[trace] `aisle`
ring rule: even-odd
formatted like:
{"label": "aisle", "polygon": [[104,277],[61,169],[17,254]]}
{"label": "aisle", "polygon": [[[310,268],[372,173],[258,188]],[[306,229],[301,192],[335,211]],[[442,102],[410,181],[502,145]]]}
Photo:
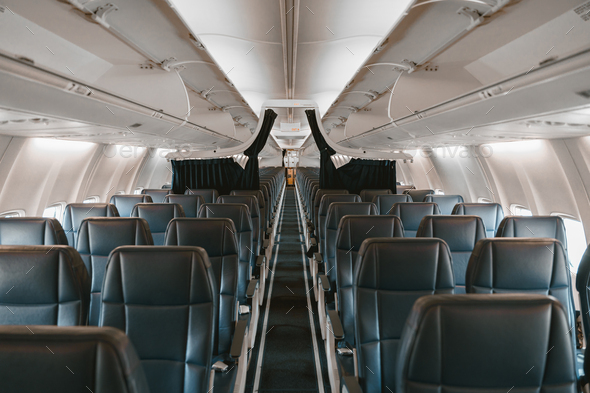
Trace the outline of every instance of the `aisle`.
{"label": "aisle", "polygon": [[[262,359],[259,348],[254,348],[247,384],[247,392],[269,392],[286,391],[317,392],[321,393],[330,391],[326,370],[325,355],[317,318],[316,305],[308,300],[308,294],[313,297],[313,291],[308,292],[311,287],[309,276],[306,287],[303,264],[304,260],[302,239],[299,223],[294,189],[290,187],[285,190],[285,199],[273,255],[273,265],[274,275],[269,273],[269,279],[273,280],[272,285],[268,285],[268,290],[271,294],[268,312],[261,313],[257,346],[262,347]],[[314,328],[315,340],[312,334],[312,323]],[[263,310],[267,308],[266,301]],[[263,326],[265,322],[267,316],[266,327]]]}

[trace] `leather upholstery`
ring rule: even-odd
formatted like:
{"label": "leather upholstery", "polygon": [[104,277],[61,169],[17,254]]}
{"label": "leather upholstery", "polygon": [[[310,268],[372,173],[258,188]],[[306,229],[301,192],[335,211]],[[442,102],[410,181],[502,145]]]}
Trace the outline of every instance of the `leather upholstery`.
{"label": "leather upholstery", "polygon": [[314,213],[314,206],[315,196],[317,192],[319,189],[319,180],[314,182],[310,183],[310,189],[309,193],[306,197],[306,205],[308,209],[311,216],[311,221],[315,220]]}
{"label": "leather upholstery", "polygon": [[128,245],[154,245],[147,221],[141,218],[120,218],[88,218],[83,220],[79,231],[77,249],[81,256],[91,280],[91,287],[89,321],[90,325],[99,325],[100,303],[105,268],[110,252],[119,246]]}
{"label": "leather upholstery", "polygon": [[326,218],[325,237],[322,241],[322,252],[326,270],[329,280],[333,286],[336,282],[335,260],[336,252],[336,244],[338,229],[341,219],[347,215],[378,215],[375,205],[368,202],[354,202],[350,203],[344,202],[335,202],[330,205]]}
{"label": "leather upholstery", "polygon": [[550,297],[535,295],[445,295],[424,297],[416,301],[405,327],[396,373],[396,389],[391,385],[394,381],[388,378],[383,381],[392,391],[417,393],[436,392],[458,393],[463,392],[483,393],[498,392],[538,392],[575,393],[577,389],[573,350],[568,332],[569,328],[566,314],[558,301]]}
{"label": "leather upholstery", "polygon": [[213,269],[216,284],[219,289],[219,310],[216,335],[218,335],[214,349],[215,354],[221,354],[229,352],[235,321],[238,284],[239,260],[237,238],[236,240],[234,223],[229,218],[179,218],[171,221],[166,237],[166,246],[191,246],[202,247],[206,252]]}
{"label": "leather upholstery", "polygon": [[218,198],[217,203],[238,203],[247,205],[250,213],[253,229],[253,240],[255,247],[252,251],[257,255],[259,255],[263,236],[261,236],[263,223],[260,217],[260,210],[257,199],[256,197],[249,195],[237,195],[231,196],[225,195]]}
{"label": "leather upholstery", "polygon": [[90,295],[90,281],[85,267],[78,253],[72,247],[61,245],[52,246],[0,246],[0,325],[47,325],[70,326],[85,325],[87,321]]}
{"label": "leather upholstery", "polygon": [[460,195],[439,195],[433,194],[431,195],[427,195],[423,200],[423,202],[432,202],[437,204],[439,208],[442,215],[448,215],[452,214],[452,212],[456,204],[460,203],[464,203],[464,198]]}
{"label": "leather upholstery", "polygon": [[[581,306],[581,314],[583,325],[583,330],[586,336],[590,330],[590,248],[587,248],[581,259],[577,273],[576,280],[576,288],[579,293]],[[584,367],[585,375],[590,376],[590,353],[584,357]]]}
{"label": "leather upholstery", "polygon": [[504,216],[504,214],[501,205],[496,203],[460,203],[455,206],[452,213],[454,215],[476,215],[481,217],[486,228],[487,237],[489,238],[494,237]]}
{"label": "leather upholstery", "polygon": [[415,188],[413,185],[396,185],[396,188],[397,194],[404,194],[406,190],[416,189]]}
{"label": "leather upholstery", "polygon": [[67,245],[68,243],[64,230],[58,220],[54,218],[32,217],[14,217],[12,218],[0,218],[0,245]]}
{"label": "leather upholstery", "polygon": [[317,225],[316,232],[321,243],[325,238],[326,220],[328,211],[331,204],[337,202],[341,202],[354,203],[361,202],[360,196],[353,194],[347,194],[327,194],[323,195],[322,199],[319,206],[317,219],[318,221]]}
{"label": "leather upholstery", "polygon": [[139,203],[152,203],[153,201],[149,195],[140,194],[126,195],[116,194],[111,197],[110,203],[115,205],[119,213],[120,217],[131,217],[132,212],[135,205]]}
{"label": "leather upholstery", "polygon": [[218,191],[214,189],[188,189],[185,191],[185,195],[199,195],[203,197],[205,203],[215,203],[217,199],[219,196]]}
{"label": "leather upholstery", "polygon": [[451,255],[446,243],[440,239],[412,238],[374,238],[365,240],[359,252],[353,286],[359,379],[364,392],[387,392],[387,388],[394,390],[398,350],[405,322],[416,300],[422,296],[437,294],[453,294],[454,281]]}
{"label": "leather upholstery", "polygon": [[404,193],[406,193],[412,197],[413,201],[420,202],[424,201],[425,196],[430,194],[434,194],[434,190],[428,189],[409,189],[404,191]]}
{"label": "leather upholstery", "polygon": [[385,215],[389,214],[391,209],[395,203],[404,202],[414,202],[409,194],[390,194],[388,195],[375,195],[372,201],[377,207],[377,209],[380,215]]}
{"label": "leather upholstery", "polygon": [[534,216],[530,217],[522,216],[506,216],[501,222],[497,231],[496,237],[529,237],[552,238],[559,240],[567,252],[567,239],[565,225],[562,217],[556,216]]}
{"label": "leather upholstery", "polygon": [[217,327],[218,293],[213,269],[204,250],[197,247],[119,247],[111,254],[106,270],[100,325],[118,328],[126,333],[136,349],[147,378],[151,393],[180,392],[208,392],[212,354]]}
{"label": "leather upholstery", "polygon": [[347,215],[341,219],[337,231],[334,269],[336,273],[336,280],[340,317],[344,330],[346,342],[350,345],[354,345],[354,321],[353,292],[352,288],[358,253],[364,240],[371,238],[383,238],[403,237],[404,231],[401,221],[397,216],[375,215]]}
{"label": "leather upholstery", "polygon": [[566,254],[562,244],[555,239],[543,238],[489,238],[478,241],[469,261],[466,276],[467,293],[521,293],[551,295],[558,299],[562,303],[568,314],[570,326],[574,326],[574,308],[571,279]]}
{"label": "leather upholstery", "polygon": [[105,393],[149,393],[147,382],[136,352],[128,338],[122,331],[112,328],[82,327],[29,326],[30,331],[24,326],[2,326],[0,330],[0,362],[3,366],[0,370],[0,391],[31,393],[35,392],[54,393],[78,393],[82,392]]}
{"label": "leather upholstery", "polygon": [[175,203],[181,205],[184,211],[186,217],[190,217],[195,218],[198,216],[198,212],[201,205],[205,203],[204,198],[199,195],[187,194],[183,195],[177,194],[168,194],[164,199],[164,203]]}
{"label": "leather upholstery", "polygon": [[238,290],[238,299],[241,304],[246,304],[246,290],[250,276],[250,268],[255,266],[256,255],[254,254],[253,237],[253,225],[247,205],[235,203],[219,203],[215,204],[204,204],[201,208],[199,214],[199,218],[226,218],[231,220],[235,224],[233,228],[228,228],[236,235],[239,259]]}
{"label": "leather upholstery", "polygon": [[[318,223],[318,214],[321,202],[323,196],[327,194],[348,194],[350,193],[346,190],[319,189],[318,189],[313,197],[312,204],[313,218],[312,216],[313,223],[317,229]],[[317,231],[315,235],[318,235]]]}
{"label": "leather upholstery", "polygon": [[165,235],[168,224],[174,218],[185,217],[184,211],[181,205],[170,203],[141,203],[136,205],[133,209],[131,216],[145,219],[149,226],[150,231],[152,235],[154,245],[163,245],[165,240]]}
{"label": "leather upholstery", "polygon": [[77,236],[82,220],[89,217],[120,217],[117,209],[113,204],[101,203],[73,203],[67,205],[65,209],[63,224],[68,243],[70,245],[75,248],[77,243]]}
{"label": "leather upholstery", "polygon": [[255,196],[257,199],[259,204],[260,218],[263,224],[263,231],[269,226],[270,216],[270,206],[266,206],[263,193],[259,190],[234,190],[229,194],[232,195],[244,196],[246,195]]}
{"label": "leather upholstery", "polygon": [[439,215],[440,213],[438,207],[435,203],[417,202],[407,203],[409,202],[403,202],[399,203],[395,203],[391,209],[390,214],[398,216],[401,220],[403,224],[405,233],[405,237],[416,237],[418,229],[423,218],[427,215]]}
{"label": "leather upholstery", "polygon": [[453,266],[455,277],[455,293],[466,293],[465,284],[466,273],[469,260],[477,242],[482,239],[486,238],[485,227],[481,218],[477,216],[457,216],[435,215],[428,215],[423,218],[417,233],[416,237],[430,237],[439,238],[445,241],[449,247],[453,260]]}
{"label": "leather upholstery", "polygon": [[389,189],[364,189],[366,190],[361,190],[360,195],[362,202],[372,202],[375,196],[379,195],[392,194],[392,191]]}
{"label": "leather upholstery", "polygon": [[143,189],[141,192],[142,194],[149,195],[154,203],[163,203],[165,198],[168,194],[172,194],[172,190],[168,189]]}

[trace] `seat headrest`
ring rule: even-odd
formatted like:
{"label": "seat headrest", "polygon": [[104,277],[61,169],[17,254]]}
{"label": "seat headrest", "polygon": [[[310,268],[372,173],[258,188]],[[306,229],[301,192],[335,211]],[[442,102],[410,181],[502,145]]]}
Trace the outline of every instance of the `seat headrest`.
{"label": "seat headrest", "polygon": [[507,216],[500,223],[496,237],[530,237],[553,238],[559,240],[567,251],[567,241],[565,225],[562,217],[556,216],[534,216],[530,217],[522,216]]}
{"label": "seat headrest", "polygon": [[[120,392],[135,393],[144,393],[150,391],[137,354],[127,335],[117,328],[101,327],[27,326],[0,326],[0,362],[11,367],[0,367],[0,390],[5,391],[34,392],[52,392],[73,393],[87,391],[95,393]],[[59,377],[65,370],[69,375],[69,380]]]}
{"label": "seat headrest", "polygon": [[402,221],[407,236],[415,236],[423,217],[427,215],[436,215],[441,214],[436,203],[416,202],[401,202],[393,205],[389,214],[398,216]]}
{"label": "seat headrest", "polygon": [[58,220],[54,218],[34,217],[14,217],[12,218],[0,218],[0,245],[67,245],[68,243],[64,230]]}
{"label": "seat headrest", "polygon": [[379,214],[389,214],[393,205],[393,204],[403,202],[414,202],[409,194],[390,194],[384,195],[380,194],[374,196],[372,201],[377,207]]}
{"label": "seat headrest", "polygon": [[476,215],[481,217],[486,227],[487,237],[494,237],[497,230],[504,216],[501,204],[495,203],[460,203],[455,205],[452,214],[455,215]]}
{"label": "seat headrest", "polygon": [[336,230],[342,218],[347,215],[377,215],[378,213],[375,204],[368,202],[336,202],[331,204],[330,205],[326,217],[326,228]]}
{"label": "seat headrest", "polygon": [[165,245],[170,246],[195,246],[204,248],[207,252],[210,258],[238,254],[238,248],[236,236],[236,230],[233,221],[227,218],[175,218],[170,223],[166,235]]}
{"label": "seat headrest", "polygon": [[253,231],[253,225],[248,206],[246,204],[234,203],[216,203],[214,204],[205,204],[201,206],[198,217],[201,218],[228,218],[233,222],[234,226],[238,233]]}
{"label": "seat headrest", "polygon": [[167,195],[172,193],[172,190],[168,189],[145,189],[141,190],[141,194],[149,195],[154,203],[163,203],[166,196]]}
{"label": "seat headrest", "polygon": [[217,190],[213,189],[189,189],[187,188],[186,192],[185,190],[185,195],[198,195],[203,197],[205,203],[215,203],[219,195]]}
{"label": "seat headrest", "polygon": [[378,195],[388,194],[392,194],[392,191],[389,189],[364,189],[366,190],[361,190],[360,195],[362,201],[365,202],[372,202],[375,196]]}
{"label": "seat headrest", "polygon": [[257,198],[252,195],[224,195],[217,198],[217,203],[223,203],[221,204],[229,203],[233,203],[246,204],[250,212],[251,217],[255,218],[260,216],[260,209]]}
{"label": "seat headrest", "polygon": [[86,254],[108,256],[113,249],[119,246],[126,245],[153,245],[153,240],[148,223],[145,219],[133,217],[116,217],[112,218],[87,218],[83,220],[78,234],[77,249],[81,254]]}
{"label": "seat headrest", "polygon": [[144,219],[148,222],[151,232],[165,232],[168,224],[172,218],[185,217],[184,210],[180,204],[170,203],[141,203],[135,205],[132,211],[131,217],[139,217]]}
{"label": "seat headrest", "polygon": [[115,194],[110,199],[110,203],[116,206],[121,217],[130,217],[134,206],[138,203],[151,203],[153,202],[152,198],[148,195],[142,194],[124,195],[120,194]]}
{"label": "seat headrest", "polygon": [[319,207],[322,197],[327,194],[349,194],[348,190],[340,189],[341,190],[325,189],[320,189],[318,188],[315,193],[315,195],[312,194],[313,199],[314,207]]}
{"label": "seat headrest", "polygon": [[261,190],[235,190],[231,191],[230,195],[249,195],[254,196],[257,198],[259,206],[261,209],[265,207],[265,203],[264,196]]}
{"label": "seat headrest", "polygon": [[71,247],[63,245],[54,245],[50,246],[0,246],[0,305],[5,306],[6,311],[3,315],[0,324],[23,325],[51,325],[70,326],[85,325],[87,320],[90,296],[90,280],[84,264],[78,252]]}
{"label": "seat headrest", "polygon": [[118,211],[115,205],[108,203],[73,203],[66,206],[64,214],[64,230],[67,232],[77,232],[83,220],[89,217],[119,217]]}
{"label": "seat headrest", "polygon": [[346,202],[350,203],[361,202],[361,199],[359,195],[351,194],[326,194],[322,196],[319,206],[319,215],[323,216],[327,215],[328,210],[331,204],[337,202]]}
{"label": "seat headrest", "polygon": [[412,197],[413,201],[420,202],[424,201],[425,196],[430,194],[434,194],[434,190],[428,189],[408,189],[403,192],[408,194]]}
{"label": "seat headrest", "polygon": [[472,251],[478,241],[486,237],[485,231],[485,227],[482,220],[479,216],[458,216],[436,215],[427,215],[422,219],[416,237],[429,237],[440,238],[446,241],[451,251]]}
{"label": "seat headrest", "polygon": [[429,195],[426,195],[423,202],[433,202],[438,204],[441,214],[446,215],[450,215],[452,212],[456,204],[460,203],[464,203],[464,198],[460,195],[440,195],[433,194]]}
{"label": "seat headrest", "polygon": [[164,203],[176,203],[182,206],[186,217],[197,217],[200,206],[205,203],[204,199],[201,195],[189,194],[168,194],[164,199]]}
{"label": "seat headrest", "polygon": [[388,237],[403,237],[404,232],[402,222],[397,216],[385,215],[348,215],[341,218],[338,229],[338,234],[336,244],[336,248],[344,250],[359,250],[364,240],[368,238]]}
{"label": "seat headrest", "polygon": [[478,393],[514,390],[577,392],[573,346],[569,332],[570,328],[563,308],[556,299],[547,296],[533,295],[497,295],[443,295],[422,297],[415,302],[403,332],[396,371],[396,388],[391,387],[395,392],[436,391],[457,391],[458,385],[461,391]]}

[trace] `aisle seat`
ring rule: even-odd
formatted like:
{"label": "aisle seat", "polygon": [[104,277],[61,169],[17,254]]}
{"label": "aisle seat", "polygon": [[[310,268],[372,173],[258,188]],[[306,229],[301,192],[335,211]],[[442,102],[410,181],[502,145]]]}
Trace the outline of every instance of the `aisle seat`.
{"label": "aisle seat", "polygon": [[399,203],[395,203],[392,207],[389,214],[397,216],[400,218],[403,224],[404,228],[405,237],[416,237],[418,229],[423,218],[428,215],[439,215],[440,211],[436,203],[416,202],[401,202]]}
{"label": "aisle seat", "polygon": [[181,205],[184,211],[186,217],[196,218],[197,217],[200,206],[205,203],[203,196],[192,194],[168,194],[164,199],[164,203],[175,203]]}
{"label": "aisle seat", "polygon": [[360,195],[362,202],[372,202],[375,196],[380,195],[391,195],[393,194],[391,190],[389,189],[363,189],[365,190],[361,190]]}
{"label": "aisle seat", "polygon": [[165,240],[165,235],[169,222],[174,218],[185,217],[184,210],[180,204],[168,203],[140,203],[135,205],[132,211],[131,217],[137,217],[145,219],[147,222],[151,232],[154,245],[163,245]]}
{"label": "aisle seat", "polygon": [[404,192],[412,197],[413,201],[418,202],[424,201],[424,199],[427,195],[434,194],[434,190],[428,189],[408,189],[404,191]]}
{"label": "aisle seat", "polygon": [[411,196],[407,194],[381,194],[379,195],[375,195],[372,201],[375,204],[380,215],[385,215],[389,214],[392,208],[395,203],[406,202],[413,202]]}
{"label": "aisle seat", "polygon": [[433,194],[429,195],[426,195],[422,202],[429,202],[436,203],[438,206],[442,215],[451,215],[456,204],[460,203],[464,203],[464,198],[460,195],[440,195]]}
{"label": "aisle seat", "polygon": [[126,194],[114,194],[110,199],[110,203],[115,205],[119,213],[120,217],[130,217],[134,206],[139,203],[151,203],[153,202],[152,198],[148,195],[138,194],[124,195]]}
{"label": "aisle seat", "polygon": [[184,194],[187,195],[198,195],[202,197],[203,197],[205,203],[215,203],[217,199],[219,196],[218,191],[215,189],[191,189],[187,188]]}
{"label": "aisle seat", "polygon": [[141,194],[147,195],[151,197],[153,202],[156,203],[163,203],[166,196],[173,193],[171,189],[141,189]]}

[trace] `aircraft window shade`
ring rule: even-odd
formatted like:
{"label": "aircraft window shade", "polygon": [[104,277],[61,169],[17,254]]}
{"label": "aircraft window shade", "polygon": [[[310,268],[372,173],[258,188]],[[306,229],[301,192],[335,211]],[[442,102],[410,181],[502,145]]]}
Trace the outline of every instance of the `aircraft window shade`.
{"label": "aircraft window shade", "polygon": [[143,188],[139,187],[135,189],[133,194],[138,195],[138,194],[142,194],[142,192]]}
{"label": "aircraft window shade", "polygon": [[13,211],[8,211],[1,213],[0,214],[0,218],[8,218],[21,217],[25,217],[25,211],[23,210],[11,210]]}
{"label": "aircraft window shade", "polygon": [[435,190],[434,194],[439,195],[445,195],[445,192],[441,189],[435,189]]}
{"label": "aircraft window shade", "polygon": [[510,207],[510,211],[512,215],[521,216],[533,216],[532,211],[523,206],[516,204],[511,204]]}
{"label": "aircraft window shade", "polygon": [[61,224],[62,220],[63,214],[65,203],[61,202],[60,203],[56,203],[49,206],[45,208],[42,214],[42,217],[49,218],[53,218],[57,219]]}
{"label": "aircraft window shade", "polygon": [[478,198],[478,203],[493,203],[493,201],[487,198],[481,197]]}
{"label": "aircraft window shade", "polygon": [[100,201],[98,196],[91,196],[84,199],[82,203],[88,204],[89,203],[98,203]]}
{"label": "aircraft window shade", "polygon": [[581,259],[585,252],[587,247],[586,237],[583,224],[582,222],[565,216],[561,216],[565,226],[567,242],[567,250],[569,262],[572,267],[572,271],[576,272],[579,267]]}

